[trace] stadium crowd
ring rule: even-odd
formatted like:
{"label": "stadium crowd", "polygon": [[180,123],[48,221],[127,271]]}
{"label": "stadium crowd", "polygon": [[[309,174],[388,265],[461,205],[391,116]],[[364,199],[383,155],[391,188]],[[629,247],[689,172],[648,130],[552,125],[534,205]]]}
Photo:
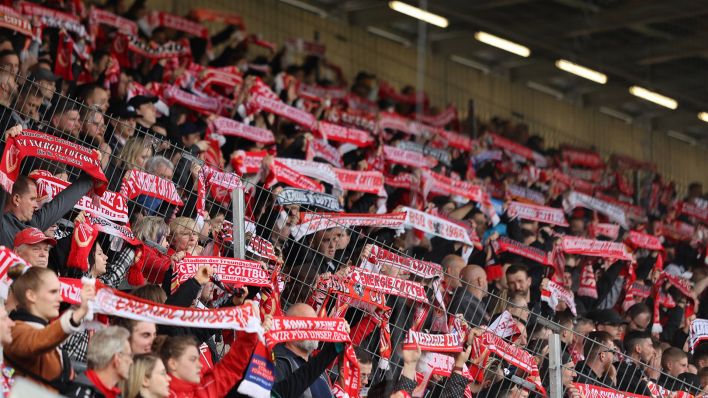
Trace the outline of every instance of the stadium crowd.
{"label": "stadium crowd", "polygon": [[[327,61],[325,44],[294,38],[279,46],[249,32],[237,13],[198,8],[183,17],[150,9],[146,1],[93,3],[78,1],[18,2],[0,7],[0,127],[2,133],[0,255],[0,340],[4,349],[0,392],[7,397],[20,376],[68,397],[461,397],[544,397],[559,386],[567,398],[605,394],[669,397],[708,395],[708,307],[702,305],[708,282],[706,256],[708,205],[700,182],[689,185],[685,197],[650,163],[619,155],[604,158],[592,148],[546,146],[542,137],[509,120],[461,120],[455,107],[437,108],[412,86],[397,90],[370,72],[360,72],[349,83],[339,67]],[[244,192],[243,230],[234,224],[233,191]],[[552,367],[550,334],[560,334],[560,368]],[[240,237],[245,237],[245,258],[236,258]]]}

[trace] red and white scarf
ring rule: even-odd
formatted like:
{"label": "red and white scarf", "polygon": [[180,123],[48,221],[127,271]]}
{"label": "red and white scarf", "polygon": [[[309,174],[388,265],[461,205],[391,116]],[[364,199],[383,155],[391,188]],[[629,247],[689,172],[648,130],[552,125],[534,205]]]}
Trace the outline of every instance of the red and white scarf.
{"label": "red and white scarf", "polygon": [[625,210],[618,206],[582,193],[574,191],[572,191],[563,199],[563,207],[567,213],[578,207],[583,207],[603,214],[611,220],[626,229],[628,228],[628,222]]}
{"label": "red and white scarf", "polygon": [[515,341],[514,337],[520,335],[521,331],[518,325],[518,321],[507,311],[504,311],[488,326],[487,331],[496,335],[505,340]]}
{"label": "red and white scarf", "polygon": [[590,237],[594,239],[599,236],[604,236],[612,240],[616,240],[619,235],[619,225],[610,223],[603,223],[591,222],[588,226],[588,232]]}
{"label": "red and white scarf", "polygon": [[362,268],[375,272],[379,272],[381,267],[386,265],[395,267],[426,279],[442,276],[443,271],[441,265],[432,262],[420,260],[405,256],[400,255],[380,247],[372,244],[369,258],[362,258]]}
{"label": "red and white scarf", "polygon": [[419,115],[419,118],[423,123],[437,127],[442,127],[447,125],[454,121],[458,118],[457,108],[453,105],[450,105],[444,110],[435,115]]}
{"label": "red and white scarf", "polygon": [[374,144],[374,138],[366,131],[351,127],[346,127],[338,125],[337,124],[324,121],[319,121],[317,130],[325,140],[353,144],[360,148],[368,147]]}
{"label": "red and white scarf", "polygon": [[107,190],[107,180],[102,170],[98,151],[90,149],[63,139],[32,130],[24,129],[22,134],[15,137],[8,137],[0,166],[0,182],[7,192],[12,192],[12,186],[19,175],[22,160],[26,157],[37,157],[79,168],[89,175],[94,178],[94,194],[101,195]]}
{"label": "red and white scarf", "polygon": [[417,346],[422,351],[431,352],[454,353],[462,352],[462,342],[459,334],[455,332],[446,334],[434,334],[419,332],[413,330],[409,330],[404,341],[403,350],[415,350]]}
{"label": "red and white scarf", "polygon": [[364,192],[374,194],[381,194],[384,190],[384,178],[383,174],[377,171],[360,171],[336,168],[332,168],[340,185],[343,190],[359,192]]}
{"label": "red and white scarf", "polygon": [[146,300],[109,288],[100,288],[90,306],[93,312],[139,321],[150,322],[160,325],[200,328],[221,329],[244,331],[252,333],[263,333],[259,316],[252,305],[246,304],[239,306],[216,309],[199,309],[188,307],[176,307],[160,304]]}
{"label": "red and white scarf", "polygon": [[87,222],[91,224],[98,232],[117,237],[132,245],[139,245],[141,242],[135,236],[129,226],[125,225],[120,225],[101,217],[98,217],[90,213],[86,213],[85,217]]}
{"label": "red and white scarf", "polygon": [[625,244],[616,242],[604,241],[595,240],[564,235],[560,241],[562,250],[564,253],[606,258],[625,261],[634,261],[631,253]]}
{"label": "red and white scarf", "polygon": [[348,331],[347,322],[342,318],[319,318],[297,317],[284,317],[278,316],[273,318],[273,323],[271,329],[265,334],[266,346],[271,349],[278,344],[290,341],[317,340],[316,341],[349,343],[351,341]]}
{"label": "red and white scarf", "polygon": [[196,88],[200,90],[207,90],[213,85],[225,87],[228,90],[235,90],[243,84],[243,78],[237,68],[230,66],[218,68],[212,67],[206,67],[192,63],[190,67],[194,68],[198,76],[196,83]]}
{"label": "red and white scarf", "polygon": [[592,265],[588,262],[586,262],[581,271],[579,287],[577,291],[578,296],[587,297],[598,299],[597,284],[595,276]]}
{"label": "red and white scarf", "polygon": [[[84,196],[75,204],[74,208],[91,212],[98,215],[103,218],[110,220],[124,223],[128,222],[128,211],[127,204],[123,196],[117,193],[110,191],[105,191],[100,199],[100,206],[96,206],[91,198]],[[35,170],[30,173],[29,177],[33,179],[37,186],[38,204],[41,205],[50,201],[66,188],[70,186],[70,183],[55,177],[50,172],[43,170]]]}
{"label": "red and white scarf", "polygon": [[35,37],[31,22],[16,12],[13,9],[6,6],[1,6],[3,7],[0,11],[0,28],[9,29],[29,37]]}
{"label": "red and white scarf", "polygon": [[4,278],[10,268],[15,265],[20,264],[26,267],[28,266],[27,263],[10,249],[4,246],[0,246],[0,280]]}
{"label": "red and white scarf", "polygon": [[330,164],[337,167],[343,167],[341,156],[337,149],[330,145],[326,142],[315,138],[307,140],[306,155],[306,160],[311,161],[317,157],[326,161]]}
{"label": "red and white scarf", "polygon": [[460,149],[460,150],[470,152],[474,146],[475,142],[472,138],[455,132],[449,131],[442,129],[438,129],[435,134],[433,138],[433,142],[436,146],[441,147],[450,147]]}
{"label": "red and white scarf", "polygon": [[661,241],[658,237],[645,233],[633,230],[629,232],[627,237],[625,241],[626,244],[633,248],[642,248],[650,250],[659,251],[663,251],[664,249]]}
{"label": "red and white scarf", "polygon": [[[491,353],[499,357],[527,373],[531,376],[530,381],[536,386],[537,390],[545,396],[545,390],[541,383],[538,369],[535,359],[530,353],[519,347],[512,345],[490,332],[486,332],[476,338],[473,347],[473,353],[474,357],[481,356],[486,348]],[[486,366],[487,359],[480,367]]]}
{"label": "red and white scarf", "polygon": [[272,287],[270,276],[261,263],[257,261],[220,257],[196,256],[189,256],[177,263],[175,268],[177,281],[180,284],[193,277],[201,266],[208,265],[212,268],[223,284],[231,285],[239,285],[267,287]]}
{"label": "red and white scarf", "polygon": [[276,161],[294,170],[303,175],[326,183],[331,185],[336,189],[340,189],[338,178],[330,165],[320,162],[289,158],[276,158]]}
{"label": "red and white scarf", "polygon": [[265,89],[270,90],[267,86],[263,87],[258,87],[254,86],[251,90],[250,102],[250,106],[256,109],[272,113],[294,122],[310,130],[316,129],[316,118],[310,113],[304,110],[299,109],[284,103],[277,96],[271,95],[272,91],[269,93],[264,93]]}
{"label": "red and white scarf", "polygon": [[506,187],[506,193],[512,197],[513,199],[521,201],[526,203],[530,203],[543,206],[546,202],[546,197],[540,192],[529,188],[514,184],[507,184]]}
{"label": "red and white scarf", "polygon": [[[116,39],[114,45],[114,49],[116,53],[120,54],[121,50],[125,51],[126,49],[148,59],[155,60],[180,57],[186,57],[191,55],[191,51],[188,40],[172,41],[159,45],[155,45],[151,42],[146,42],[136,36],[130,36],[120,35]],[[123,40],[123,44],[118,46],[115,45],[119,40]]]}
{"label": "red and white scarf", "polygon": [[197,21],[202,22],[207,21],[218,22],[236,26],[243,31],[245,28],[242,17],[235,13],[222,10],[216,10],[204,8],[194,8],[196,9],[191,9],[189,15]]}
{"label": "red and white scarf", "polygon": [[563,159],[571,165],[575,165],[587,167],[592,168],[603,168],[605,164],[601,157],[598,153],[590,151],[571,149],[562,149],[562,155]]}
{"label": "red and white scarf", "polygon": [[[646,396],[608,388],[598,386],[589,384],[573,383],[580,393],[580,397],[597,398],[623,398],[627,397],[632,398],[647,398]],[[652,394],[653,397],[658,398]]]}
{"label": "red and white scarf", "polygon": [[696,204],[685,201],[677,202],[677,210],[679,214],[683,214],[695,218],[704,223],[708,223],[708,207],[704,207],[698,206]]}
{"label": "red and white scarf", "polygon": [[523,145],[500,136],[493,133],[487,133],[488,139],[491,146],[503,149],[508,152],[522,157],[533,162],[540,167],[546,167],[546,159],[540,154]]}
{"label": "red and white scarf", "polygon": [[250,126],[225,117],[217,117],[210,125],[215,129],[212,131],[220,135],[240,137],[259,143],[267,145],[275,143],[275,139],[273,134],[270,130],[253,126]]}
{"label": "red and white scarf", "polygon": [[341,100],[345,98],[347,94],[347,89],[344,87],[326,87],[318,85],[309,85],[298,81],[297,88],[298,96],[313,101],[323,102],[325,99],[336,100]]}
{"label": "red and white scarf", "polygon": [[60,29],[64,29],[74,33],[83,38],[88,39],[88,34],[79,16],[74,15],[33,3],[22,1],[19,5],[22,14],[25,15],[38,18],[44,26]]}
{"label": "red and white scarf", "polygon": [[434,157],[427,156],[420,152],[410,151],[387,145],[384,145],[383,152],[385,160],[392,163],[412,167],[427,169],[435,167],[437,165],[437,161]]}
{"label": "red and white scarf", "polygon": [[335,108],[328,111],[326,120],[336,125],[340,125],[349,126],[366,131],[370,133],[375,133],[377,129],[377,124],[374,116],[365,112],[352,110],[346,111],[340,110]]}
{"label": "red and white scarf", "polygon": [[688,302],[685,308],[684,313],[685,318],[689,318],[695,313],[695,309],[697,305],[692,289],[690,281],[681,277],[663,272],[659,275],[658,280],[654,283],[651,293],[654,301],[653,316],[652,333],[661,333],[662,329],[660,317],[660,306],[662,302],[660,295],[666,282],[670,284],[682,293],[686,297]]}
{"label": "red and white scarf", "polygon": [[224,191],[220,194],[228,198],[230,193],[235,189],[244,189],[241,180],[236,174],[220,171],[208,165],[204,165],[201,169],[198,179],[197,200],[196,209],[199,214],[205,215],[206,193],[209,188],[212,196],[216,197],[219,190]]}
{"label": "red and white scarf", "polygon": [[231,158],[231,164],[235,172],[240,175],[257,173],[260,169],[264,158],[269,155],[267,151],[259,151],[247,152],[239,150],[235,152],[235,156]]}
{"label": "red and white scarf", "polygon": [[473,247],[474,243],[467,229],[464,227],[441,217],[430,214],[404,206],[402,210],[406,212],[406,226],[411,227],[430,234],[449,240],[461,242]]}
{"label": "red and white scarf", "polygon": [[396,229],[401,229],[406,221],[406,212],[401,212],[382,214],[358,213],[326,213],[300,212],[300,223],[291,229],[291,234],[295,240],[299,240],[303,237],[322,230],[338,227],[350,227],[354,226],[369,227],[378,227]]}
{"label": "red and white scarf", "polygon": [[693,353],[700,342],[708,340],[708,320],[704,319],[694,319],[691,323],[690,327],[689,338],[689,345],[691,349]]}
{"label": "red and white scarf", "polygon": [[200,96],[186,92],[173,85],[170,85],[163,88],[161,92],[161,96],[165,101],[169,105],[179,104],[193,110],[206,114],[220,114],[223,108],[223,104],[218,98],[210,97]]}
{"label": "red and white scarf", "polygon": [[274,160],[270,166],[269,174],[266,179],[266,188],[270,188],[278,182],[297,188],[319,192],[324,192],[324,187],[318,182],[309,178],[289,167],[285,163],[280,160]]}
{"label": "red and white scarf", "polygon": [[116,29],[120,32],[127,35],[134,36],[138,35],[138,25],[133,21],[97,7],[91,5],[89,16],[89,28],[92,37],[96,37],[98,27],[102,24],[107,25]]}
{"label": "red and white scarf", "polygon": [[574,316],[577,315],[574,299],[574,295],[572,291],[570,291],[557,283],[549,280],[546,288],[543,288],[541,294],[541,300],[547,303],[551,309],[555,311],[556,307],[561,301],[565,303],[571,311]]}
{"label": "red and white scarf", "polygon": [[178,194],[175,186],[173,182],[162,178],[156,175],[147,173],[143,171],[134,169],[128,171],[124,177],[121,187],[120,193],[129,199],[133,199],[140,195],[144,195],[160,199],[181,207],[183,203]]}
{"label": "red and white scarf", "polygon": [[529,246],[525,245],[520,242],[513,240],[503,236],[501,236],[491,243],[495,253],[497,255],[507,252],[517,255],[544,265],[551,266],[552,264],[552,260],[548,252]]}
{"label": "red and white scarf", "polygon": [[153,29],[157,27],[162,27],[182,32],[204,39],[209,39],[209,32],[206,26],[188,19],[161,11],[153,10],[147,15],[147,22]]}
{"label": "red and white scarf", "polygon": [[510,217],[515,217],[517,216],[522,219],[537,221],[543,223],[566,227],[569,225],[566,219],[562,209],[524,203],[518,202],[510,202],[507,212]]}
{"label": "red and white scarf", "polygon": [[397,278],[381,274],[370,272],[360,268],[353,268],[348,275],[348,278],[354,282],[370,288],[375,291],[378,291],[384,294],[393,295],[413,300],[425,304],[429,304],[424,287],[420,283],[413,281]]}

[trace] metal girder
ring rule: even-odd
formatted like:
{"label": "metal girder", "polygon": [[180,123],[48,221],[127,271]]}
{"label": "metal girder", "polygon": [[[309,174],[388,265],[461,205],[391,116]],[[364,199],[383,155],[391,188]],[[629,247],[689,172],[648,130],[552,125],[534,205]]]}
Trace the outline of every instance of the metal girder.
{"label": "metal girder", "polygon": [[621,29],[630,26],[670,21],[704,15],[708,12],[705,2],[693,0],[675,0],[670,2],[661,0],[651,2],[644,0],[628,3],[619,9],[613,10],[606,10],[594,16],[589,20],[584,17],[569,21],[566,26],[585,26],[580,28],[570,29],[566,35],[572,37],[588,35]]}

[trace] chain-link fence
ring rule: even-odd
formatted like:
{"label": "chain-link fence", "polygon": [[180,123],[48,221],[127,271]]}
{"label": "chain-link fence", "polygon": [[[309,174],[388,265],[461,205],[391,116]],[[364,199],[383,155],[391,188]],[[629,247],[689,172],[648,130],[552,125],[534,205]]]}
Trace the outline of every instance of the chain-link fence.
{"label": "chain-link fence", "polygon": [[[429,346],[417,366],[421,377],[415,396],[454,396],[455,359],[462,344],[452,336],[465,336],[464,322],[456,322],[457,314],[472,327],[489,329],[472,341],[469,371],[480,368],[479,374],[463,373],[476,381],[462,384],[470,395],[490,397],[523,396],[528,392],[568,397],[579,391],[588,396],[586,384],[644,395],[667,396],[666,390],[696,393],[702,388],[694,380],[671,377],[686,373],[672,364],[686,360],[684,351],[660,346],[647,334],[632,330],[648,328],[613,319],[591,321],[575,316],[574,303],[546,304],[548,267],[525,267],[518,258],[497,256],[490,243],[475,255],[478,265],[468,265],[470,247],[437,237],[435,230],[424,234],[404,223],[395,210],[382,216],[375,213],[382,201],[393,204],[403,191],[389,188],[385,195],[341,190],[330,166],[296,159],[265,157],[251,170],[242,159],[223,159],[219,149],[202,147],[198,137],[206,127],[181,120],[188,113],[177,105],[169,107],[170,124],[146,128],[134,112],[139,101],[153,102],[141,97],[108,109],[108,98],[97,98],[94,86],[79,87],[80,98],[58,93],[36,72],[28,78],[2,70],[5,103],[0,116],[3,131],[17,124],[100,152],[109,192],[100,206],[92,208],[88,198],[83,205],[105,218],[114,213],[113,224],[130,227],[143,247],[129,244],[107,229],[98,239],[109,260],[103,283],[126,290],[144,283],[171,285],[176,270],[158,259],[143,262],[139,275],[130,274],[141,254],[144,258],[149,251],[231,257],[243,236],[246,257],[268,264],[271,272],[280,272],[282,307],[305,301],[323,314],[344,316],[350,323],[355,344],[360,350],[361,360],[374,362],[369,385],[398,378],[404,363],[400,347],[415,341]],[[39,202],[49,201],[82,178],[80,168],[38,157],[26,157],[20,166],[21,174],[37,181]],[[82,272],[66,264],[77,207],[56,223],[57,246],[52,250],[50,264],[61,276],[78,277]],[[267,177],[276,168],[290,167],[306,176],[316,176],[334,196],[317,197],[270,182]],[[239,180],[245,197],[243,207],[232,204],[233,184],[209,180],[208,172],[225,166],[227,173],[214,178]],[[151,182],[127,197],[131,182],[140,186],[139,178]],[[259,289],[247,286],[247,298],[256,298]],[[342,207],[357,215],[346,219],[339,217]],[[245,167],[243,178],[236,178],[232,167]],[[588,305],[606,309],[613,306],[590,301]],[[244,219],[244,230],[232,230]],[[252,157],[260,148],[245,153]],[[315,211],[329,209],[323,216]],[[273,125],[275,131],[286,126]]]}

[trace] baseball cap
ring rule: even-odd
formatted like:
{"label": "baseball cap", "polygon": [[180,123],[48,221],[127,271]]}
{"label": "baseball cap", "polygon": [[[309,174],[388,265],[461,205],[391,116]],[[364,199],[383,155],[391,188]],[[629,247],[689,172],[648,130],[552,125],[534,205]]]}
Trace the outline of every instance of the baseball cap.
{"label": "baseball cap", "polygon": [[128,101],[128,106],[132,106],[133,108],[137,109],[142,105],[149,103],[156,103],[159,99],[156,97],[141,95],[137,95],[133,97]]}
{"label": "baseball cap", "polygon": [[46,241],[47,242],[54,246],[58,243],[55,239],[46,236],[43,232],[38,229],[33,227],[29,227],[19,232],[15,237],[13,244],[15,248],[21,246],[19,245],[27,244],[31,245]]}
{"label": "baseball cap", "polygon": [[114,105],[109,108],[108,113],[109,114],[116,118],[124,118],[122,119],[137,118],[141,115],[136,111],[135,107],[121,103]]}
{"label": "baseball cap", "polygon": [[36,68],[36,70],[27,75],[27,80],[36,82],[41,81],[48,81],[55,82],[60,78],[49,70],[45,68]]}
{"label": "baseball cap", "polygon": [[586,316],[590,319],[601,325],[619,325],[627,323],[615,310],[609,309],[602,310],[596,310],[591,312]]}

